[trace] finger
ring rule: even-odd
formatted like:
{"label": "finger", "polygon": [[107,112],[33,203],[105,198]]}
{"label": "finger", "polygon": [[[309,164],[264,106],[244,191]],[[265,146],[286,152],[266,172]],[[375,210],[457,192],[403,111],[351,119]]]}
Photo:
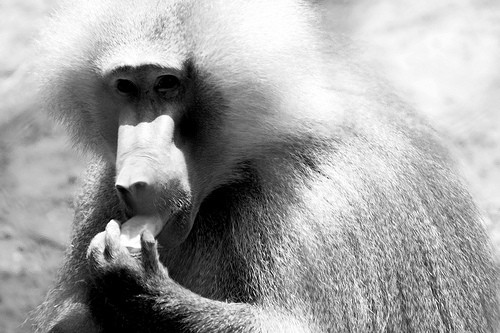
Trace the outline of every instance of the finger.
{"label": "finger", "polygon": [[107,225],[105,230],[104,249],[104,257],[107,259],[113,258],[119,250],[120,244],[120,226],[115,220],[111,220]]}
{"label": "finger", "polygon": [[141,234],[141,254],[144,268],[147,273],[155,273],[159,272],[159,258],[156,241],[152,233],[146,230]]}
{"label": "finger", "polygon": [[102,254],[104,250],[104,244],[105,232],[101,232],[95,236],[92,240],[88,248],[87,253],[87,258],[91,266],[91,267],[95,268],[103,265],[104,263],[104,259],[102,255]]}

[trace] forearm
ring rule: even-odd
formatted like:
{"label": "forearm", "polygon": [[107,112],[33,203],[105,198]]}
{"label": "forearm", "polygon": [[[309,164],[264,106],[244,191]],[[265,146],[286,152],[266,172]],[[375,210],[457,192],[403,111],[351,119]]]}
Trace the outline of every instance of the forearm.
{"label": "forearm", "polygon": [[254,305],[239,303],[229,303],[205,299],[197,295],[193,295],[181,299],[173,304],[168,301],[163,304],[156,305],[162,312],[175,314],[171,322],[175,322],[175,327],[182,328],[184,332],[197,333],[224,332],[306,332],[305,325],[295,318],[283,314],[276,310],[267,309]]}
{"label": "forearm", "polygon": [[[102,322],[105,330],[116,330],[136,332],[143,331],[144,327],[148,327],[150,332],[188,332],[197,333],[232,332],[307,332],[306,325],[298,320],[275,309],[265,309],[260,306],[242,303],[231,303],[211,300],[200,296],[186,289],[170,280],[167,285],[162,288],[154,287],[156,291],[144,290],[139,294],[126,300],[121,297],[123,294],[112,292],[107,288],[106,299],[93,296],[93,306],[98,322]],[[115,316],[114,320],[110,321],[109,315]],[[137,287],[129,287],[129,292]]]}
{"label": "forearm", "polygon": [[139,303],[142,305],[148,304],[150,309],[143,308],[144,312],[140,314],[144,316],[145,322],[152,321],[160,324],[158,331],[159,333],[165,328],[173,328],[175,331],[203,333],[214,332],[259,332],[263,331],[261,325],[260,314],[258,308],[252,305],[237,303],[225,303],[206,299],[185,290],[179,290],[180,295],[171,295],[157,298],[151,297],[141,297]]}

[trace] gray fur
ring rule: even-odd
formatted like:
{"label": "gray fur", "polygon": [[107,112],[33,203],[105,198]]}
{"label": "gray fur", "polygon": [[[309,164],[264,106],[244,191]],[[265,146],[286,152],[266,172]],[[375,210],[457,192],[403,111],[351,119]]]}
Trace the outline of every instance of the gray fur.
{"label": "gray fur", "polygon": [[[79,331],[100,329],[149,332],[435,332],[494,332],[499,328],[498,273],[481,219],[467,191],[461,185],[435,132],[375,79],[359,70],[340,42],[330,41],[338,50],[325,52],[325,41],[315,25],[315,12],[301,1],[172,1],[114,2],[110,0],[81,5],[56,19],[46,38],[46,55],[41,73],[46,106],[67,125],[77,144],[95,154],[77,208],[71,245],[57,284],[38,311],[38,329],[71,332],[82,321]],[[113,154],[103,122],[102,92],[95,88],[104,69],[125,51],[147,60],[193,66],[194,96],[190,105],[203,120],[196,145],[184,147],[190,177],[193,209],[197,212],[191,232],[183,243],[175,247],[159,246],[159,256],[166,269],[151,277],[126,269],[122,279],[101,277],[88,263],[87,250],[92,239],[113,219],[125,220],[114,189],[115,169]],[[122,282],[126,287],[122,291],[113,289]]]}

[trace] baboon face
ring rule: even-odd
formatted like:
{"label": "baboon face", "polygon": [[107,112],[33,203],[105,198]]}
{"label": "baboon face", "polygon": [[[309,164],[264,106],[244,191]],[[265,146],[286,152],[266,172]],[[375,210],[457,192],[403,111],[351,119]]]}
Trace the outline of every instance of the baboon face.
{"label": "baboon face", "polygon": [[186,237],[193,222],[200,204],[213,188],[226,181],[233,172],[227,157],[230,153],[227,136],[223,132],[226,107],[217,88],[209,85],[188,60],[184,60],[180,66],[124,63],[105,71],[99,79],[101,83],[95,93],[95,108],[92,112],[102,133],[103,144],[116,165],[116,177],[115,186],[129,217],[137,215],[159,215],[167,227],[171,224],[177,227],[167,233],[178,236],[177,240],[170,239],[169,243],[177,243]]}
{"label": "baboon face", "polygon": [[115,186],[129,216],[150,215],[160,216],[161,220],[168,225],[179,218],[186,219],[183,215],[188,212],[191,201],[191,186],[189,180],[185,149],[181,150],[186,141],[179,129],[179,124],[185,116],[184,99],[185,84],[184,75],[177,69],[146,64],[137,66],[129,65],[114,67],[109,73],[105,73],[102,78],[105,87],[99,99],[105,100],[97,114],[110,114],[109,118],[104,118],[105,143],[111,155],[115,155],[116,175]]}
{"label": "baboon face", "polygon": [[188,56],[186,51],[175,49],[164,50],[159,54],[151,56],[147,51],[157,49],[158,44],[170,44],[172,39],[158,38],[141,47],[134,43],[116,46],[107,44],[99,57],[91,60],[96,66],[89,66],[93,72],[75,72],[69,77],[67,90],[72,92],[71,98],[80,100],[79,109],[68,117],[79,117],[94,130],[82,137],[116,166],[115,186],[128,218],[139,215],[159,215],[170,236],[166,243],[173,245],[183,241],[188,235],[200,206],[213,189],[239,179],[238,167],[258,145],[246,142],[244,136],[251,136],[252,131],[259,128],[256,119],[263,116],[258,107],[251,113],[247,104],[245,112],[231,103],[232,97],[242,97],[230,95],[235,86],[248,85],[247,91],[255,96],[256,105],[262,108],[263,98],[258,97],[258,85],[250,82],[236,82],[225,89],[219,86],[209,71],[198,63],[196,56]]}
{"label": "baboon face", "polygon": [[[57,34],[58,46],[48,45],[47,71],[42,73],[50,107],[55,115],[66,123],[76,142],[116,164],[116,188],[129,216],[156,214],[168,221],[181,214],[184,221],[181,239],[187,235],[203,200],[215,189],[243,178],[242,167],[255,156],[267,156],[265,150],[295,133],[312,119],[320,123],[318,112],[309,114],[302,111],[310,108],[310,101],[321,104],[324,98],[318,98],[318,87],[309,79],[312,69],[301,62],[302,47],[287,40],[291,36],[264,24],[274,20],[253,21],[245,16],[240,4],[220,7],[207,5],[190,6],[188,2],[171,1],[154,6],[166,6],[152,17],[150,4],[144,3],[126,6],[118,12],[108,4],[97,3],[91,6],[91,20],[79,25],[74,22],[75,30],[60,34],[56,24],[52,33]],[[308,28],[305,22],[297,22],[297,32]],[[232,11],[235,17],[226,22],[226,11]],[[80,20],[76,10],[72,20]],[[248,31],[253,31],[252,38],[248,38]],[[64,47],[66,52],[56,51]],[[291,76],[298,80],[285,79]]]}

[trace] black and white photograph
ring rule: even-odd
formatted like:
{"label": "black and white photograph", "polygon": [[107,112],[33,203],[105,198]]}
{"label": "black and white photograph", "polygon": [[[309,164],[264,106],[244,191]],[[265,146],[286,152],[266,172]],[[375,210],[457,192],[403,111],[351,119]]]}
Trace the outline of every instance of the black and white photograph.
{"label": "black and white photograph", "polygon": [[0,333],[232,333],[466,333],[500,333],[500,1],[493,0],[0,0]]}

